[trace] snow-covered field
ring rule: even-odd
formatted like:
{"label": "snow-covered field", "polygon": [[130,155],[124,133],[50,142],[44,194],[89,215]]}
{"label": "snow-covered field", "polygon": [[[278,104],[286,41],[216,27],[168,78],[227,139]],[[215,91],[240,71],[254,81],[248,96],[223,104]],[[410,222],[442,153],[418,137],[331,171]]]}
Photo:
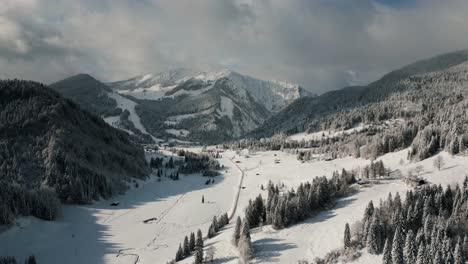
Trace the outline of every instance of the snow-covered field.
{"label": "snow-covered field", "polygon": [[[15,226],[0,234],[0,255],[13,255],[22,258],[30,254],[35,254],[40,263],[165,263],[173,259],[178,246],[186,236],[200,228],[205,235],[212,216],[231,211],[234,207],[240,179],[244,176],[237,207],[234,217],[241,216],[249,200],[261,193],[265,199],[267,193],[259,188],[270,180],[276,183],[283,183],[289,188],[322,175],[330,177],[333,171],[343,168],[356,169],[371,162],[367,160],[351,158],[303,163],[297,160],[295,155],[282,152],[261,152],[239,156],[230,151],[225,153],[220,161],[226,168],[213,185],[205,185],[205,179],[196,175],[184,176],[178,181],[165,179],[159,183],[155,177],[145,182],[139,182],[140,187],[131,189],[124,195],[113,199],[121,203],[116,207],[109,206],[112,201],[100,201],[92,205],[64,206],[62,216],[55,222],[40,221],[34,218],[22,218]],[[277,232],[269,226],[252,230],[252,239],[256,256],[251,263],[295,263],[299,260],[311,261],[316,257],[321,257],[331,250],[342,246],[343,229],[346,222],[351,223],[361,218],[365,207],[369,201],[387,197],[389,191],[402,194],[409,188],[398,180],[389,180],[370,187],[362,188],[356,193],[339,201],[335,208],[322,212],[302,223]],[[452,157],[442,152],[446,164],[440,172],[432,167],[434,157],[418,163],[411,163],[405,160],[406,150],[382,156],[385,165],[404,172],[419,165],[425,166],[421,176],[437,184],[460,183],[468,170],[468,157]],[[233,228],[232,222],[215,237],[205,242],[205,246],[216,247],[216,263],[238,263],[238,251],[230,244]],[[364,255],[357,263],[376,263],[381,258]],[[157,219],[147,224],[141,222],[150,218]],[[180,263],[191,263],[194,258],[188,258]],[[205,196],[205,204],[201,203],[201,196]]]}

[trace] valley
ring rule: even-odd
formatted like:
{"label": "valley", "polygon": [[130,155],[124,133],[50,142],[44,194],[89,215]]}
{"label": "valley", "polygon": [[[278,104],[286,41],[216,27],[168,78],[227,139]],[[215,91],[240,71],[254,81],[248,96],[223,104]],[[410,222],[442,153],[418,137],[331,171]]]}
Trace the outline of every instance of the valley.
{"label": "valley", "polygon": [[[6,245],[0,249],[0,255],[24,256],[32,253],[42,262],[53,263],[58,259],[67,258],[67,263],[154,263],[155,258],[160,263],[166,263],[172,259],[184,236],[199,229],[205,234],[214,215],[234,212],[231,223],[216,236],[205,241],[205,246],[212,245],[216,250],[215,263],[238,263],[239,252],[231,243],[234,218],[242,215],[249,200],[261,193],[264,198],[268,194],[260,188],[267,185],[269,181],[280,184],[287,190],[315,177],[324,175],[330,177],[333,171],[342,169],[353,170],[369,164],[369,160],[350,158],[302,163],[297,160],[295,155],[277,151],[259,152],[239,155],[232,151],[227,151],[219,161],[225,168],[220,176],[215,176],[215,184],[205,185],[203,178],[198,175],[183,175],[177,182],[163,177],[159,182],[155,176],[146,181],[138,181],[139,188],[133,187],[123,195],[87,206],[66,205],[58,220],[51,222],[38,220],[30,217],[21,219],[10,229],[0,235],[0,243]],[[300,260],[312,260],[316,257],[322,257],[327,252],[342,246],[342,236],[345,223],[358,220],[367,203],[387,197],[389,192],[403,194],[411,188],[399,179],[379,181],[366,187],[359,187],[356,193],[339,201],[335,207],[317,214],[306,221],[282,230],[274,230],[269,225],[251,230],[255,256],[251,263],[295,263]],[[451,157],[445,153],[441,153],[447,163],[442,171],[436,171],[431,163],[435,157],[421,162],[405,161],[406,149],[399,152],[385,155],[380,158],[386,166],[403,173],[420,165],[424,167],[423,177],[433,184],[461,184],[468,169],[468,157]],[[365,253],[356,263],[368,263],[376,257]],[[245,174],[239,194],[239,203],[235,202],[242,170]],[[111,201],[119,201],[118,207],[110,206]],[[157,218],[152,222],[144,225],[143,220]],[[191,263],[192,259],[188,258],[180,263]],[[206,203],[200,203],[203,195]],[[201,149],[189,149],[196,152]],[[281,160],[278,165],[274,160]],[[44,244],[46,237],[49,242]]]}

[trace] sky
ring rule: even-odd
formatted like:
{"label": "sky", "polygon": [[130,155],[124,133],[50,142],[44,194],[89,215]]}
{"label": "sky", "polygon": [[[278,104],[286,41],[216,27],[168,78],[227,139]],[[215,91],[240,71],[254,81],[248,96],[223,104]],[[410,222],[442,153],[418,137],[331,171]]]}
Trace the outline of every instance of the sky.
{"label": "sky", "polygon": [[468,48],[468,1],[462,0],[232,0],[1,0],[0,13],[0,78],[13,78],[30,79],[48,84],[78,73],[88,73],[101,81],[116,81],[147,73],[154,73],[177,67],[208,69],[215,67],[225,67],[255,77],[296,83],[318,93],[340,88],[347,85],[364,84],[375,80],[390,71],[421,59],[444,53]]}

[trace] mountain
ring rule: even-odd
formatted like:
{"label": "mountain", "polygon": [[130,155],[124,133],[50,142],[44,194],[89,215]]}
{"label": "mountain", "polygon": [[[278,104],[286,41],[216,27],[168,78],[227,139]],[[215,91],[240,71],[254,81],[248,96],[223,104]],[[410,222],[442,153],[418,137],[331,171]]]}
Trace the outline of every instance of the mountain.
{"label": "mountain", "polygon": [[107,84],[116,92],[138,103],[135,107],[136,112],[145,128],[154,136],[160,138],[174,138],[185,141],[212,143],[239,137],[261,125],[265,120],[298,98],[311,95],[308,91],[297,85],[271,81],[263,81],[225,69],[209,72],[180,68],[156,74],[148,74],[136,77],[131,79]]}
{"label": "mountain", "polygon": [[109,97],[107,94],[112,91],[109,87],[95,79],[91,76],[87,74],[79,74],[52,84],[49,87],[55,90],[61,94],[66,98],[71,99],[78,103],[83,108],[99,116],[108,116],[121,114],[116,110],[117,104],[115,99]]}
{"label": "mountain", "polygon": [[[397,70],[391,72],[377,81],[364,86],[356,86],[346,87],[340,90],[328,92],[319,96],[302,98],[294,102],[274,116],[267,120],[259,127],[250,133],[247,137],[252,137],[257,138],[264,137],[268,137],[278,133],[292,134],[307,131],[318,131],[328,128],[327,122],[333,119],[337,114],[374,103],[387,100],[391,96],[414,88],[402,81],[410,77],[438,71],[443,71],[462,63],[468,60],[468,49],[441,55],[414,63]],[[344,129],[357,125],[358,121],[349,120],[349,124],[342,128]]]}
{"label": "mountain", "polygon": [[115,127],[125,131],[130,134],[133,141],[140,143],[155,143],[152,138],[139,122],[139,118],[134,111],[134,102],[120,96],[105,84],[99,81],[87,74],[79,74],[57,82],[50,85],[50,87],[65,97],[74,101],[79,104],[82,109],[85,109],[94,114],[102,117],[106,122]]}
{"label": "mountain", "polygon": [[25,192],[47,188],[51,189],[63,202],[81,203],[93,201],[102,197],[108,198],[125,190],[128,182],[133,178],[146,178],[148,171],[143,150],[132,142],[127,134],[106,124],[101,118],[81,109],[79,105],[63,97],[51,89],[39,83],[14,80],[16,81],[0,81],[0,186],[18,186]]}
{"label": "mountain", "polygon": [[160,73],[142,75],[127,80],[103,84],[87,74],[76,75],[51,85],[54,90],[75,101],[83,108],[103,117],[106,122],[129,133],[141,143],[151,143],[160,139],[183,142],[190,142],[213,143],[240,137],[256,128],[266,120],[298,98],[313,95],[300,86],[282,82],[260,80],[225,69],[208,72],[190,69],[179,68]]}

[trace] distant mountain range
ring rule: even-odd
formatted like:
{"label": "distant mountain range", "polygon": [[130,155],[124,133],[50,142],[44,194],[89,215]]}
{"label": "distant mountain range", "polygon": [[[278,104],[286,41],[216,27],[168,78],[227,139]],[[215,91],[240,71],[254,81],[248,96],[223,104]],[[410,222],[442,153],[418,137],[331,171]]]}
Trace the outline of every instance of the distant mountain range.
{"label": "distant mountain range", "polygon": [[[415,88],[404,81],[413,76],[417,76],[434,72],[447,70],[454,66],[464,63],[468,60],[468,50],[463,50],[437,56],[408,65],[402,68],[391,72],[377,81],[364,86],[351,86],[335,91],[331,91],[315,97],[300,98],[266,121],[247,136],[255,138],[268,137],[279,133],[292,134],[307,131],[312,132],[330,128],[331,120],[336,119],[338,115],[344,112],[349,111],[387,100],[392,96]],[[350,128],[358,124],[362,119],[349,120],[348,122],[342,129]],[[442,83],[439,88],[444,88]],[[459,72],[460,76],[465,72]]]}
{"label": "distant mountain range", "polygon": [[259,126],[266,120],[297,99],[313,95],[300,86],[287,83],[260,80],[225,69],[208,72],[179,68],[156,74],[147,74],[122,81],[104,84],[88,75],[80,74],[52,84],[50,87],[61,93],[66,97],[76,101],[84,108],[102,117],[109,123],[130,133],[138,136],[140,142],[149,143],[153,141],[163,140],[185,142],[216,143],[241,137]]}

